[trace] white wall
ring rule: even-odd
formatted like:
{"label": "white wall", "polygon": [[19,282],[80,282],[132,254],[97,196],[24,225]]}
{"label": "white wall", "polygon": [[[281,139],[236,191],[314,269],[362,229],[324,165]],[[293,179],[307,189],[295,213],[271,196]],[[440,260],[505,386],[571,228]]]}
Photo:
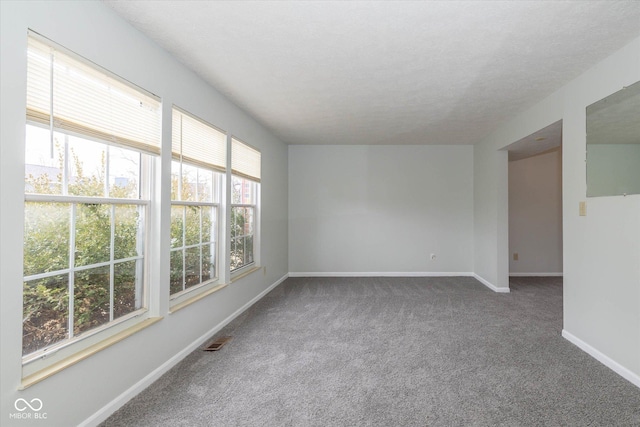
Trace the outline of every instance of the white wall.
{"label": "white wall", "polygon": [[[561,148],[553,151],[520,160],[509,162],[509,194],[509,274],[562,274],[562,165]],[[514,260],[513,253],[518,253],[518,260]]]}
{"label": "white wall", "polygon": [[[586,135],[586,106],[640,80],[640,37],[566,86],[563,128],[563,144],[564,292],[564,330],[614,361],[633,374],[636,385],[640,386],[640,195],[586,198],[586,169],[585,157]],[[587,200],[587,217],[578,216],[578,202]]]}
{"label": "white wall", "polygon": [[479,144],[474,147],[474,252],[474,265],[473,269],[475,276],[489,287],[502,292],[509,292],[508,271],[508,151],[499,151],[488,145]]}
{"label": "white wall", "polygon": [[[473,148],[469,146],[297,146],[289,146],[289,264],[291,273],[341,273],[351,274],[441,272],[468,273],[472,272],[473,230]],[[436,253],[436,260],[430,260],[430,253]]]}
{"label": "white wall", "polygon": [[[288,272],[287,233],[287,147],[246,114],[117,16],[111,9],[99,2],[4,2],[0,3],[1,76],[0,155],[0,323],[1,327],[0,424],[25,426],[32,425],[70,426],[79,424],[120,396],[146,376],[174,358],[282,277]],[[257,272],[173,314],[168,314],[168,254],[151,247],[162,260],[160,268],[154,274],[161,290],[157,311],[163,318],[160,322],[22,391],[17,391],[21,383],[22,286],[23,177],[26,78],[26,54],[28,27],[163,98],[163,114],[170,114],[172,102],[262,150],[262,264],[267,267],[267,273]],[[8,420],[16,398],[42,399],[48,421]],[[158,230],[164,245],[168,248],[168,226]],[[169,128],[165,126],[163,134],[168,142]],[[167,167],[169,159],[166,155],[163,161]]]}
{"label": "white wall", "polygon": [[[482,200],[482,204],[475,203],[475,272],[485,274],[484,278],[489,282],[508,283],[507,271],[503,266],[507,261],[508,240],[503,237],[508,223],[499,221],[508,211],[506,188],[495,191],[506,184],[507,174],[495,173],[496,168],[506,167],[505,153],[498,150],[559,120],[563,120],[563,224],[564,336],[578,344],[629,380],[640,386],[640,196],[586,198],[586,176],[585,163],[586,141],[586,107],[596,101],[640,80],[640,37],[632,42],[520,115],[514,117],[474,147],[474,167],[477,176],[484,179],[474,187],[475,201]],[[579,201],[587,201],[587,216],[578,216]]]}

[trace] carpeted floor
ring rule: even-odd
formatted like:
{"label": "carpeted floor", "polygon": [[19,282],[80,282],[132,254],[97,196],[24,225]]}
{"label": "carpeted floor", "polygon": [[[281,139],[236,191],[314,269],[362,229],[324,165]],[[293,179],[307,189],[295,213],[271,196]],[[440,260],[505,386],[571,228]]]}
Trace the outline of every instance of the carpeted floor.
{"label": "carpeted floor", "polygon": [[196,351],[105,421],[104,426],[531,426],[640,426],[640,390],[562,338],[562,278],[513,278],[510,294],[496,294],[472,278],[289,278],[217,335],[233,335],[233,339],[219,352]]}

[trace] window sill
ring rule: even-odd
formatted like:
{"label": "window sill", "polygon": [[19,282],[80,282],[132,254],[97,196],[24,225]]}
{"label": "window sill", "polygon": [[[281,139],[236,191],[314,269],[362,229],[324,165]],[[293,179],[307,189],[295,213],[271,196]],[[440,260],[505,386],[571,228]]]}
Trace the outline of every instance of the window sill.
{"label": "window sill", "polygon": [[108,347],[109,347],[142,330],[160,321],[163,317],[153,317],[145,320],[110,337],[78,352],[45,368],[23,378],[20,386],[17,390],[23,390],[89,357]]}
{"label": "window sill", "polygon": [[259,266],[255,266],[251,267],[246,270],[241,270],[234,276],[232,275],[231,279],[231,283],[232,283],[261,269],[263,267]]}
{"label": "window sill", "polygon": [[209,295],[218,291],[226,287],[228,285],[223,283],[224,284],[219,284],[208,290],[200,293],[188,299],[182,301],[170,307],[169,313],[172,314],[204,298]]}

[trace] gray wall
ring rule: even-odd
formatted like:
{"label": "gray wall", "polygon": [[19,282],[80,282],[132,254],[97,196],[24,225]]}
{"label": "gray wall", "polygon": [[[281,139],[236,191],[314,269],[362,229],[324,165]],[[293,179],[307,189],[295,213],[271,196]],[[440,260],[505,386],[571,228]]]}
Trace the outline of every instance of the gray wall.
{"label": "gray wall", "polygon": [[[469,146],[298,146],[289,146],[289,255],[290,272],[297,273],[344,274],[472,272],[473,228],[473,148]],[[435,260],[430,259],[431,252],[437,255]]]}
{"label": "gray wall", "polygon": [[[120,18],[101,2],[4,2],[0,3],[1,76],[0,181],[0,232],[1,236],[0,279],[1,368],[0,379],[2,425],[44,425],[41,421],[9,420],[8,414],[15,411],[13,404],[17,398],[41,398],[47,417],[46,425],[67,426],[76,425],[95,415],[94,422],[107,410],[123,402],[151,380],[153,376],[177,361],[191,348],[206,338],[209,332],[288,273],[287,184],[287,147],[255,121]],[[163,98],[163,114],[170,114],[172,102],[262,150],[262,263],[268,270],[254,273],[173,314],[168,314],[168,231],[159,228],[162,246],[153,249],[159,258],[155,259],[154,286],[160,286],[152,302],[161,321],[23,391],[18,391],[21,381],[22,279],[23,179],[26,77],[26,45],[28,27]],[[169,128],[165,126],[163,136],[170,145]],[[169,166],[169,155],[162,161],[164,169]],[[168,213],[166,201],[162,207]]]}
{"label": "gray wall", "polygon": [[[561,148],[553,151],[528,158],[509,162],[509,274],[562,274],[562,165]],[[517,262],[513,257],[514,252],[519,253]]]}

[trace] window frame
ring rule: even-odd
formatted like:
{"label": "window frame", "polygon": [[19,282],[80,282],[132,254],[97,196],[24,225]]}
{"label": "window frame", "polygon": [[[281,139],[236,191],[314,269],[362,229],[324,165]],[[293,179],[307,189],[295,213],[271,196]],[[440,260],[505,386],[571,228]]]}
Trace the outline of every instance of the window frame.
{"label": "window frame", "polygon": [[[213,245],[214,257],[214,276],[193,286],[184,287],[186,283],[183,282],[183,289],[175,293],[171,294],[171,284],[169,284],[169,310],[173,312],[192,302],[196,301],[207,294],[223,287],[221,280],[222,276],[221,272],[223,263],[221,245],[222,217],[221,213],[224,208],[224,201],[223,190],[225,186],[226,170],[219,165],[209,165],[182,158],[182,152],[178,158],[174,148],[176,130],[172,129],[171,147],[172,145],[171,164],[168,171],[173,180],[174,172],[174,164],[179,164],[178,177],[178,190],[177,199],[170,197],[170,212],[176,206],[201,208],[206,207],[214,209],[215,213],[213,220],[214,225],[211,229],[211,235],[215,236],[212,241],[202,243],[202,213],[200,217],[200,242],[196,245],[187,245],[185,237],[185,217],[183,213],[183,221],[182,246],[174,247],[169,243],[169,259],[171,259],[171,254],[180,250],[183,250],[183,279],[184,277],[186,250],[190,247],[200,247],[200,274],[202,279],[202,247],[208,244]],[[196,172],[203,171],[211,173],[212,183],[212,189],[211,201],[201,201],[196,190],[196,201],[182,200],[183,170],[184,165],[194,168]],[[171,122],[173,127],[175,123],[174,115],[178,113],[185,117],[224,135],[225,145],[224,149],[226,150],[226,132],[185,110],[173,104],[171,111]],[[173,214],[171,212],[169,224],[172,223]],[[226,165],[226,152],[224,156]],[[198,177],[195,182],[199,182]]]}
{"label": "window frame", "polygon": [[[230,269],[230,273],[232,278],[254,268],[258,268],[259,264],[256,252],[257,242],[259,240],[258,227],[258,196],[260,184],[252,180],[236,175],[232,175],[231,184],[233,194],[234,179],[239,179],[241,183],[248,182],[252,186],[253,203],[230,203],[231,215],[229,220],[231,229],[229,237],[231,247],[229,255]],[[252,238],[252,261],[241,265],[235,268],[231,267],[231,256],[234,250],[234,240],[241,238],[246,243],[245,238]],[[238,236],[233,236],[233,226],[234,208],[244,208],[253,210],[252,216],[251,233]],[[246,257],[246,245],[243,252]]]}
{"label": "window frame", "polygon": [[[202,264],[202,247],[208,244],[214,246],[214,276],[204,281],[201,280],[199,284],[187,287],[183,284],[183,289],[175,293],[169,293],[170,306],[178,304],[197,295],[198,293],[206,291],[219,283],[220,277],[219,268],[220,270],[220,218],[221,202],[184,201],[171,199],[171,211],[175,207],[185,207],[212,208],[215,213],[213,220],[214,225],[211,229],[211,234],[216,237],[212,240],[207,242],[202,242],[202,212],[200,216],[200,242],[196,244],[187,244],[185,233],[185,216],[183,213],[183,220],[182,245],[178,247],[169,246],[170,258],[172,252],[183,251],[183,279],[184,277],[186,250],[196,247],[200,248],[200,270],[201,278],[203,273]],[[222,187],[223,175],[211,170],[213,177],[213,185],[218,187],[218,193]],[[173,213],[169,216],[173,217]]]}
{"label": "window frame", "polygon": [[[113,259],[113,250],[110,250],[110,260],[105,262],[80,266],[70,266],[64,269],[23,276],[23,287],[27,281],[59,275],[72,275],[76,272],[109,265],[111,274],[114,265],[133,260],[141,260],[142,275],[140,287],[142,298],[140,308],[76,335],[71,327],[73,323],[71,312],[74,293],[69,282],[68,321],[68,338],[46,346],[22,356],[23,376],[26,376],[85,349],[136,324],[149,318],[150,291],[149,280],[149,250],[150,238],[149,227],[152,201],[150,197],[155,159],[149,154],[140,152],[139,198],[120,198],[87,196],[27,193],[24,194],[25,210],[27,203],[57,203],[70,205],[70,220],[75,221],[77,205],[96,204],[108,206],[112,214],[117,205],[134,205],[144,209],[144,237],[141,242],[144,249],[141,255],[120,259]],[[79,135],[72,135],[110,146],[115,146],[107,141],[101,141]],[[40,123],[28,121],[24,125],[42,127]],[[112,302],[114,289],[110,286],[110,299]],[[70,238],[69,247],[75,246],[74,239]],[[59,133],[69,135],[71,134],[55,129]],[[64,161],[64,167],[68,169],[68,161]],[[114,237],[112,229],[110,235],[112,242]],[[110,303],[110,311],[113,312],[113,307]],[[67,264],[73,264],[70,259]]]}
{"label": "window frame", "polygon": [[[261,268],[261,253],[260,249],[261,235],[261,151],[232,135],[229,139],[230,162],[229,181],[229,193],[230,197],[228,227],[229,232],[228,236],[229,244],[227,252],[230,280],[233,281]],[[233,209],[242,207],[253,208],[253,262],[245,264],[235,269],[231,268],[231,256],[233,248],[232,226]],[[253,203],[234,203],[233,191],[234,179],[250,182],[253,189]]]}
{"label": "window frame", "polygon": [[[150,273],[155,266],[151,249],[151,233],[155,219],[156,202],[153,196],[156,192],[156,171],[160,163],[159,145],[133,145],[127,141],[99,132],[93,132],[88,128],[77,127],[71,128],[65,126],[66,122],[57,120],[55,112],[46,120],[39,116],[33,117],[28,111],[24,130],[31,126],[47,129],[53,138],[54,132],[65,135],[65,146],[69,145],[68,136],[104,144],[107,165],[109,161],[109,147],[116,147],[140,153],[137,198],[98,197],[68,194],[64,189],[61,194],[48,194],[28,193],[25,184],[23,212],[29,203],[69,203],[69,220],[77,221],[74,213],[81,204],[98,204],[107,206],[110,213],[110,248],[109,261],[76,267],[72,258],[75,248],[73,226],[69,232],[69,257],[67,268],[49,272],[23,275],[22,288],[28,280],[67,274],[70,279],[78,271],[87,271],[94,268],[109,267],[109,296],[110,314],[107,322],[77,334],[73,332],[73,304],[72,279],[67,285],[70,290],[68,297],[67,312],[68,338],[45,346],[22,356],[22,379],[31,378],[27,383],[36,382],[93,353],[95,349],[116,342],[134,330],[138,330],[157,321],[159,317],[152,317],[155,293],[150,284]],[[144,235],[138,243],[143,247],[134,257],[114,259],[115,218],[113,212],[120,205],[137,206],[144,214],[141,227]],[[160,143],[162,128],[162,104],[159,97],[47,39],[30,30],[27,39],[46,46],[53,52],[58,52],[115,84],[125,85],[127,89],[154,101],[157,122],[154,126]],[[114,319],[114,268],[120,263],[135,261],[142,274],[135,289],[141,293],[139,308]],[[67,150],[64,162],[64,173],[68,176],[70,158]],[[109,169],[106,165],[105,190],[109,194]],[[24,150],[27,146],[27,136],[25,131]],[[47,96],[51,100],[52,86]],[[24,296],[21,302],[24,310]]]}
{"label": "window frame", "polygon": [[[105,205],[110,223],[109,261],[76,266],[74,256],[76,249],[74,226],[69,227],[69,241],[62,244],[69,247],[68,267],[47,272],[54,264],[35,262],[46,273],[23,274],[23,291],[27,282],[41,278],[64,275],[68,291],[66,312],[67,338],[42,347],[22,357],[23,387],[27,387],[157,322],[165,312],[170,314],[260,268],[261,210],[261,152],[205,121],[173,105],[164,104],[159,97],[34,32],[28,31],[28,56],[32,45],[39,55],[38,76],[50,74],[41,70],[50,66],[51,86],[43,85],[49,92],[34,92],[40,101],[48,99],[45,103],[27,103],[25,127],[33,126],[48,130],[52,136],[57,133],[103,144],[102,152],[110,162],[109,147],[116,147],[140,153],[138,175],[110,174],[108,164],[102,173],[105,182],[103,196],[93,188],[89,195],[73,195],[64,190],[57,194],[28,193],[25,180],[23,212],[27,210],[27,203],[68,203],[68,216],[70,223],[78,219],[74,214],[82,204]],[[88,106],[93,109],[87,122],[84,117],[60,114],[53,101],[55,68],[59,63],[52,60],[59,53],[65,56],[61,61],[74,70],[73,64],[79,63],[82,69],[113,83],[115,93],[123,84],[128,95],[138,93],[147,100],[133,103],[147,110],[147,114],[139,120],[146,133],[140,138],[126,129],[136,129],[136,125],[127,114],[111,118],[114,131],[102,127],[104,121],[91,122],[90,118],[102,115],[100,106],[96,107],[88,96],[73,98],[74,93],[81,94],[81,83],[67,78],[71,91],[65,92],[66,99],[89,99]],[[188,165],[211,173],[211,201],[173,200],[171,186],[175,158],[173,151],[172,113],[175,109],[224,134],[224,161],[209,169],[207,165],[209,158],[180,159],[180,167]],[[88,271],[95,268],[104,268],[109,270],[109,320],[97,316],[97,326],[74,333],[73,278],[77,271]],[[200,238],[198,245],[188,245],[183,236],[181,248],[172,248],[171,232],[161,228],[171,223],[171,211],[176,206],[196,206],[201,210],[211,208],[211,242],[202,242],[204,214],[200,213]],[[171,284],[161,263],[171,259],[171,253],[180,250],[185,251],[190,247],[198,247],[200,252],[200,283],[171,294]],[[143,247],[140,251],[127,249],[119,254],[137,253],[129,258],[115,258],[117,235],[114,228],[119,216],[113,214],[120,205],[135,206],[144,215],[139,226],[143,234],[137,242]],[[250,236],[253,241],[253,260],[231,271],[231,221],[234,208],[252,208],[252,234],[239,236],[245,243]],[[116,277],[117,265],[133,261],[127,268],[127,296],[137,309],[115,318],[118,306],[114,301]],[[114,179],[126,176],[137,178],[137,198],[112,197],[111,187]],[[250,181],[253,195],[252,203],[232,203],[231,192],[234,178]],[[208,243],[212,246],[215,274],[206,280],[202,280],[203,249]],[[63,179],[51,181],[52,187],[69,188],[67,180],[73,169],[69,152],[65,148]],[[141,275],[133,288],[141,294],[139,304],[132,298],[132,275],[139,267]],[[248,157],[237,156],[238,165],[234,163],[234,144],[242,144]],[[107,306],[104,300],[97,302],[90,297],[91,310]],[[32,82],[27,66],[27,94]],[[133,306],[127,302],[118,307],[127,307],[124,313]],[[62,209],[61,221],[65,221],[66,210]],[[23,251],[28,237],[23,233]],[[87,158],[89,163],[94,161],[93,152]],[[37,165],[52,166],[46,161]],[[99,103],[107,98],[97,97]],[[127,158],[126,154],[113,160]],[[25,296],[21,299],[24,311]],[[197,189],[201,181],[196,177]],[[31,45],[32,37],[38,44]],[[99,229],[106,231],[109,224]],[[52,62],[46,62],[50,53]],[[107,275],[101,271],[101,280]],[[86,105],[80,102],[74,107]]]}

